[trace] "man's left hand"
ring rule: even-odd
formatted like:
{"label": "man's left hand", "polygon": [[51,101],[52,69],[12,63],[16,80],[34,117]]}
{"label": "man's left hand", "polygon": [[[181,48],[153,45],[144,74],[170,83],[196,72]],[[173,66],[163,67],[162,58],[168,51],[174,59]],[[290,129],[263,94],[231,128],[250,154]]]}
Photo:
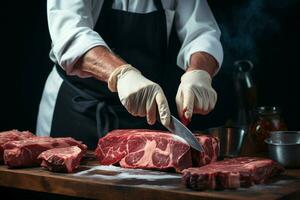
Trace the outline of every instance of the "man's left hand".
{"label": "man's left hand", "polygon": [[209,113],[210,111],[214,109],[217,99],[217,95],[216,91],[212,88],[211,84],[212,80],[210,75],[206,71],[202,70],[193,70],[185,73],[181,78],[181,83],[179,86],[176,97],[176,103],[179,116],[187,125],[191,120],[193,113],[202,114],[204,115]]}

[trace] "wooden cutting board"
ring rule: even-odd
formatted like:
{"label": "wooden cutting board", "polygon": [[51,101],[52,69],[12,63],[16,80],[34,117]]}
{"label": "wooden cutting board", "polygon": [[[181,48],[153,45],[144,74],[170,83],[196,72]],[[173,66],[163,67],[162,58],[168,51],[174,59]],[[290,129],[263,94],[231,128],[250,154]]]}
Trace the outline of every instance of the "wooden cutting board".
{"label": "wooden cutting board", "polygon": [[290,199],[300,199],[300,169],[291,170],[287,170],[284,174],[277,178],[271,183],[267,185],[260,185],[245,189],[217,191],[193,191],[184,187],[181,182],[181,178],[180,174],[155,171],[135,169],[127,169],[111,166],[99,166],[96,161],[87,161],[75,173],[71,174],[55,173],[47,171],[41,168],[13,169],[9,169],[5,166],[0,166],[0,186],[10,187],[57,194],[88,198],[109,199],[154,199],[167,200],[186,199],[190,200],[197,199],[227,199],[260,200],[285,198]]}

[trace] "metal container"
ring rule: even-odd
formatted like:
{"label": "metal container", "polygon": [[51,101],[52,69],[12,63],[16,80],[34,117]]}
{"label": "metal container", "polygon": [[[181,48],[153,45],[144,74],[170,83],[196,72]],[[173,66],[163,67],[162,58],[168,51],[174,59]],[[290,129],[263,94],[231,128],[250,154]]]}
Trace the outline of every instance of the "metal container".
{"label": "metal container", "polygon": [[216,128],[211,128],[203,131],[203,133],[211,135],[218,138],[220,142],[220,152],[219,156],[220,158],[229,157],[235,157],[239,156],[245,138],[247,133],[247,129],[245,128],[239,128],[219,127],[214,127]]}
{"label": "metal container", "polygon": [[271,132],[270,138],[268,138],[264,141],[268,144],[269,154],[270,158],[278,162],[287,168],[296,168],[300,167],[300,131],[274,131],[276,132]]}

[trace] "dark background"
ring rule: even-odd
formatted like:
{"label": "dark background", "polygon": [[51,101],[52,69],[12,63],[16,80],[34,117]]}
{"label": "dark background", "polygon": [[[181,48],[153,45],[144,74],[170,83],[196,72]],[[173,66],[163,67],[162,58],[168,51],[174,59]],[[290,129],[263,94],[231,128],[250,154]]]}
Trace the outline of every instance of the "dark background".
{"label": "dark background", "polygon": [[[258,105],[265,105],[280,106],[283,110],[283,116],[288,125],[289,129],[300,130],[298,115],[300,108],[298,94],[300,90],[299,79],[299,47],[300,43],[299,16],[300,0],[251,0],[243,1],[234,0],[230,1],[210,0],[209,2],[222,31],[222,40],[225,56],[221,73],[232,70],[233,62],[240,59],[250,59],[254,64],[254,74],[258,91]],[[0,89],[1,93],[0,110],[1,114],[0,121],[0,130],[5,130],[15,128],[35,131],[35,126],[38,107],[44,83],[52,66],[48,56],[51,44],[47,26],[46,7],[46,1],[30,0],[32,1],[8,2],[4,3],[1,14],[1,48],[1,69]]]}

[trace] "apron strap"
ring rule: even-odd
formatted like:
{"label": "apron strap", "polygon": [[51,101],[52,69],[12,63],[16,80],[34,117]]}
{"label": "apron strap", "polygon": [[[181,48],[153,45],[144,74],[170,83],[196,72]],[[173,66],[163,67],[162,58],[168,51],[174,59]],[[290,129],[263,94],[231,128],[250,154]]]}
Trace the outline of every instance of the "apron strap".
{"label": "apron strap", "polygon": [[154,3],[158,11],[164,11],[164,8],[163,8],[161,0],[154,0]]}
{"label": "apron strap", "polygon": [[105,102],[105,100],[98,99],[94,96],[90,95],[77,87],[69,81],[61,68],[57,65],[55,65],[57,71],[60,76],[68,86],[74,90],[78,95],[77,95],[72,98],[73,108],[78,112],[83,114],[88,113],[91,109],[95,109],[96,110],[95,115],[97,127],[97,134],[99,138],[102,137],[111,130],[118,128],[119,124],[119,119],[116,113],[112,107]]}
{"label": "apron strap", "polygon": [[103,9],[107,10],[112,8],[113,0],[104,0],[102,7],[102,9]]}

